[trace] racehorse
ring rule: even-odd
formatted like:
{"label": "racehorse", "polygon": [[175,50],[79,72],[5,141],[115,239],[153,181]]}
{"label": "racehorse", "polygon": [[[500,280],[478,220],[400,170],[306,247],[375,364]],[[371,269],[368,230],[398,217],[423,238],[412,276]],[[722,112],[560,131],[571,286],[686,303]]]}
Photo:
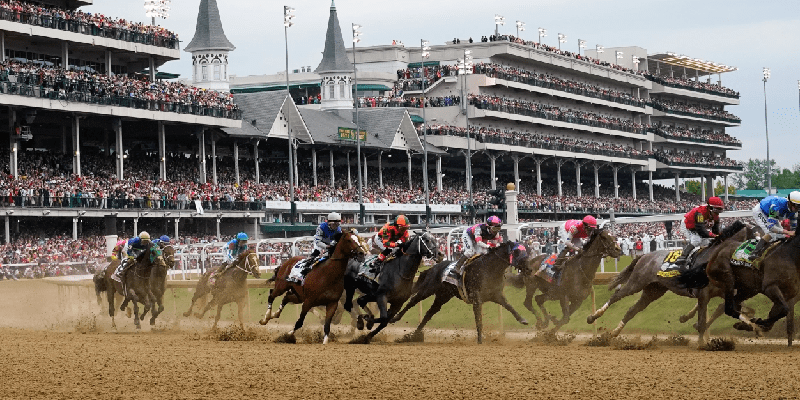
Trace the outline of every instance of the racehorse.
{"label": "racehorse", "polygon": [[[762,332],[769,331],[776,322],[790,313],[793,303],[800,292],[800,242],[797,236],[800,230],[798,225],[794,236],[774,245],[768,249],[757,267],[745,267],[735,266],[730,263],[731,257],[740,243],[726,243],[727,248],[716,253],[709,262],[704,271],[688,271],[695,274],[705,272],[712,284],[722,287],[725,294],[725,314],[740,320],[745,324],[736,324],[739,329],[754,330],[758,336]],[[767,319],[755,318],[751,319],[741,312],[741,302],[760,293],[765,295],[774,303]],[[794,330],[794,321],[787,319],[787,333],[788,345],[792,345]],[[732,280],[726,271],[730,271],[733,276]]]}
{"label": "racehorse", "polygon": [[154,265],[150,274],[150,288],[155,300],[159,314],[164,311],[163,299],[166,288],[167,271],[173,268],[175,263],[174,257],[175,253],[175,248],[169,245],[162,248],[162,256],[164,260],[164,265]]}
{"label": "racehorse", "polygon": [[[363,260],[363,256],[367,253],[366,245],[355,232],[347,230],[335,236],[336,244],[331,257],[321,262],[308,273],[302,285],[285,281],[291,270],[291,268],[304,257],[294,257],[286,261],[277,269],[273,278],[275,286],[270,292],[268,299],[268,307],[263,318],[258,322],[264,326],[271,318],[278,318],[287,303],[302,303],[301,313],[293,329],[287,335],[293,337],[295,332],[301,328],[307,313],[314,307],[324,305],[326,309],[323,345],[328,343],[330,331],[330,325],[344,290],[344,275],[348,262],[351,258],[358,257]],[[286,294],[282,300],[280,307],[276,315],[272,315],[272,304],[277,296]]]}
{"label": "racehorse", "polygon": [[[566,260],[561,271],[560,284],[552,283],[536,275],[519,273],[515,276],[511,274],[507,279],[513,286],[526,288],[525,307],[534,314],[537,319],[536,329],[545,329],[551,320],[555,326],[552,332],[556,331],[562,326],[569,322],[570,317],[589,295],[600,261],[605,257],[618,258],[621,254],[621,250],[616,241],[605,229],[600,228],[596,230],[580,252]],[[544,305],[545,301],[559,300],[563,317],[559,320],[549,314]],[[537,256],[530,264],[537,268],[548,255]],[[533,309],[532,299],[537,290],[542,292],[535,299],[542,316]],[[535,273],[536,269],[531,270]]]}
{"label": "racehorse", "polygon": [[[429,232],[416,234],[401,246],[397,257],[385,263],[376,282],[358,278],[358,273],[361,266],[358,262],[350,262],[345,277],[345,300],[344,308],[349,312],[352,308],[352,300],[356,288],[364,294],[357,299],[358,305],[367,312],[368,326],[378,323],[378,327],[369,333],[364,340],[368,341],[388,325],[391,319],[402,307],[412,294],[414,279],[424,257],[435,258],[440,263],[442,258],[434,238]],[[380,311],[379,319],[373,319],[372,313],[366,305],[371,302],[376,302]],[[358,327],[362,326],[363,315],[358,315]],[[391,303],[391,307],[386,306]]]}
{"label": "racehorse", "polygon": [[[108,305],[109,315],[112,321],[112,328],[116,328],[115,317],[115,298],[118,298],[120,304],[124,299],[121,293],[117,291],[112,278],[111,277],[120,263],[120,259],[113,258],[111,262],[103,269],[99,271],[93,276],[93,280],[98,301],[100,301],[100,293],[106,292]],[[132,314],[132,311],[130,307],[127,309],[129,318]]]}
{"label": "racehorse", "polygon": [[[699,346],[704,345],[708,340],[706,327],[711,323],[707,319],[707,305],[712,297],[722,297],[722,290],[715,286],[709,286],[697,291],[693,291],[686,288],[673,276],[663,274],[659,275],[662,266],[670,257],[675,258],[680,254],[667,250],[660,250],[636,258],[609,283],[609,290],[616,290],[603,306],[587,317],[587,323],[592,323],[603,315],[610,306],[625,297],[641,292],[640,298],[627,312],[616,328],[610,332],[611,336],[617,336],[628,322],[651,303],[670,291],[680,296],[697,298],[697,306],[698,322],[696,327],[700,335],[698,341]],[[727,241],[739,243],[754,236],[753,229],[738,220],[724,230],[717,237],[713,239],[709,246],[697,252],[692,265],[706,265],[716,252],[725,247],[721,245]]]}
{"label": "racehorse", "polygon": [[454,297],[459,298],[472,305],[477,331],[477,343],[482,343],[483,336],[482,315],[482,303],[489,301],[499,304],[511,313],[518,322],[524,325],[529,324],[508,302],[503,293],[504,283],[504,272],[509,265],[515,266],[524,270],[528,268],[529,259],[526,250],[519,244],[512,242],[506,242],[464,266],[463,274],[464,284],[467,294],[467,298],[463,298],[455,285],[443,281],[445,271],[451,263],[450,261],[441,262],[421,273],[413,289],[414,293],[404,308],[391,321],[397,322],[412,307],[421,301],[435,294],[435,300],[412,335],[412,338],[421,334],[424,327],[435,314],[440,311],[442,306]]}
{"label": "racehorse", "polygon": [[[240,254],[222,274],[216,273],[220,267],[211,268],[202,275],[198,282],[189,309],[184,313],[184,317],[190,316],[197,300],[211,294],[211,300],[207,302],[200,313],[195,313],[196,318],[201,318],[216,304],[217,311],[212,329],[216,329],[220,318],[223,306],[236,301],[238,309],[238,318],[239,326],[243,328],[244,324],[244,307],[246,303],[247,287],[246,281],[248,274],[252,274],[256,279],[261,277],[257,254],[251,250],[247,250]],[[210,282],[213,275],[214,281]]]}

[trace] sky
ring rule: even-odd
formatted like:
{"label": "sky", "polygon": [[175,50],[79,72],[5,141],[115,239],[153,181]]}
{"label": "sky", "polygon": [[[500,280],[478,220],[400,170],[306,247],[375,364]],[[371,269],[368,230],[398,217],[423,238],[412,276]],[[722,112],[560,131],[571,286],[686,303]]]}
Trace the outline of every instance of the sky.
{"label": "sky", "polygon": [[[721,75],[723,85],[741,93],[740,105],[725,108],[742,119],[741,127],[727,129],[728,133],[743,141],[743,150],[727,152],[730,158],[745,161],[751,158],[766,159],[765,100],[762,68],[769,67],[772,75],[766,84],[767,121],[769,129],[770,157],[783,169],[800,163],[798,136],[800,125],[800,0],[743,1],[621,0],[538,0],[493,2],[468,0],[454,1],[406,0],[398,2],[353,0],[335,0],[346,45],[351,22],[363,25],[361,46],[389,45],[395,39],[414,47],[424,38],[436,46],[456,37],[477,39],[494,32],[494,14],[506,17],[506,26],[500,26],[500,33],[516,34],[515,21],[524,21],[527,29],[519,35],[524,39],[537,39],[537,27],[549,31],[542,43],[557,46],[557,32],[568,35],[563,48],[577,48],[577,38],[587,40],[587,49],[599,44],[607,47],[642,46],[650,54],[667,51],[737,67],[737,71]],[[330,0],[292,0],[290,4],[269,0],[217,0],[226,36],[237,48],[229,56],[229,72],[238,76],[272,74],[285,70],[283,4],[295,7],[295,25],[289,29],[289,67],[294,70],[307,65],[315,69],[321,59],[330,7]],[[179,34],[183,48],[193,38],[200,0],[173,0],[169,19],[156,22]],[[147,21],[141,0],[94,0],[94,4],[83,10],[136,21]],[[191,78],[191,56],[183,51],[180,60],[168,63],[159,70],[181,74],[183,78]]]}

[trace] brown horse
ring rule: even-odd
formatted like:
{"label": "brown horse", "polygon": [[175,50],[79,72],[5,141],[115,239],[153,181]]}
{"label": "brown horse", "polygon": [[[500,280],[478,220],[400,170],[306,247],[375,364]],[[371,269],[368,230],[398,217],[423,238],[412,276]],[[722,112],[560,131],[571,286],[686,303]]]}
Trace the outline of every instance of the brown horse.
{"label": "brown horse", "polygon": [[[124,278],[126,282],[126,290],[123,290],[122,284],[111,277],[119,264],[119,260],[113,260],[106,268],[102,277],[96,274],[94,281],[96,291],[106,291],[109,305],[109,314],[112,319],[112,327],[116,327],[115,320],[114,300],[117,293],[121,294],[124,298],[119,309],[124,312],[129,302],[133,302],[134,323],[137,329],[141,329],[140,320],[153,306],[155,299],[150,288],[150,273],[153,267],[159,268],[165,265],[163,257],[158,255],[151,258],[151,250],[147,249],[134,263],[126,272]],[[150,325],[154,325],[159,312],[155,309],[151,316]],[[138,303],[144,304],[144,310],[140,316]]]}
{"label": "brown horse", "polygon": [[166,288],[166,284],[167,272],[174,267],[175,263],[174,257],[175,253],[175,249],[170,244],[162,249],[162,256],[164,260],[164,265],[154,265],[151,271],[150,278],[150,289],[154,297],[157,307],[157,311],[159,314],[164,311],[163,299]]}
{"label": "brown horse", "polygon": [[[273,278],[275,282],[275,288],[270,290],[268,301],[268,307],[263,318],[258,322],[264,326],[270,319],[278,317],[287,303],[302,303],[301,313],[293,329],[287,334],[293,337],[294,333],[302,327],[306,314],[315,306],[326,306],[326,314],[323,344],[327,344],[330,332],[330,325],[344,290],[344,276],[349,259],[356,257],[362,258],[368,251],[364,242],[357,234],[349,230],[335,236],[336,245],[331,257],[323,261],[308,273],[302,285],[285,281],[292,268],[302,257],[294,257],[286,261],[277,269]],[[272,304],[277,297],[286,293],[276,314],[272,316]]]}
{"label": "brown horse", "polygon": [[[592,323],[603,315],[610,306],[620,300],[636,293],[642,292],[640,298],[627,312],[616,328],[611,331],[611,336],[617,336],[630,320],[654,301],[661,298],[668,290],[680,296],[697,298],[698,304],[696,311],[698,315],[698,322],[695,326],[699,333],[698,343],[701,347],[708,340],[706,327],[711,323],[707,319],[707,305],[711,298],[722,296],[722,292],[717,286],[708,286],[700,290],[689,290],[682,286],[675,277],[660,275],[662,265],[669,256],[677,257],[678,253],[667,250],[660,250],[636,258],[609,283],[609,290],[616,290],[607,302],[587,318],[587,323]],[[754,236],[752,229],[738,220],[723,230],[711,243],[708,247],[697,253],[693,265],[706,265],[714,254],[725,249],[724,244],[728,242],[738,243]]]}
{"label": "brown horse", "polygon": [[247,277],[250,273],[256,278],[260,278],[259,264],[257,254],[251,250],[248,250],[238,256],[223,274],[216,276],[213,284],[209,283],[212,274],[216,274],[219,267],[209,268],[201,277],[198,282],[189,309],[183,314],[185,318],[191,315],[196,301],[210,294],[213,298],[205,304],[201,312],[194,314],[198,318],[202,318],[213,306],[217,305],[217,311],[212,329],[216,329],[224,305],[235,302],[238,308],[238,320],[240,328],[244,326],[244,307],[246,303],[247,287]]}
{"label": "brown horse", "polygon": [[[112,321],[112,328],[116,328],[115,317],[115,300],[121,304],[124,299],[121,293],[117,291],[112,278],[111,277],[116,269],[120,265],[120,260],[116,258],[112,258],[111,262],[104,268],[98,271],[93,277],[94,286],[98,300],[100,302],[100,294],[106,291],[109,315]],[[126,310],[129,318],[132,314],[132,310],[129,306]]]}
{"label": "brown horse", "polygon": [[[621,254],[621,248],[616,244],[616,239],[603,229],[598,229],[583,247],[582,251],[566,260],[561,273],[560,284],[551,283],[541,277],[531,274],[521,274],[508,276],[507,281],[517,287],[525,287],[526,291],[525,307],[534,314],[537,319],[536,329],[545,329],[551,320],[555,326],[552,331],[557,331],[560,327],[569,322],[570,317],[590,294],[595,276],[601,260],[605,257],[618,258]],[[545,301],[559,300],[563,317],[559,320],[549,314],[544,305]],[[535,299],[542,316],[534,310],[531,300],[538,289],[541,293]],[[544,254],[537,257],[530,264],[537,267],[548,255]]]}

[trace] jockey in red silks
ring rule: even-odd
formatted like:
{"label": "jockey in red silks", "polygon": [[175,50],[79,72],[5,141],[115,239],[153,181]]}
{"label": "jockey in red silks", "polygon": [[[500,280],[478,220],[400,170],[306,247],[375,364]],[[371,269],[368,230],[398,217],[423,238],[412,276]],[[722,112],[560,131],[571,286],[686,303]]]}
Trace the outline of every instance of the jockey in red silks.
{"label": "jockey in red silks", "polygon": [[561,270],[566,259],[569,253],[578,251],[583,239],[589,238],[597,227],[597,221],[595,217],[588,215],[581,220],[566,220],[559,228],[559,237],[564,247],[558,255],[553,268],[557,272]]}

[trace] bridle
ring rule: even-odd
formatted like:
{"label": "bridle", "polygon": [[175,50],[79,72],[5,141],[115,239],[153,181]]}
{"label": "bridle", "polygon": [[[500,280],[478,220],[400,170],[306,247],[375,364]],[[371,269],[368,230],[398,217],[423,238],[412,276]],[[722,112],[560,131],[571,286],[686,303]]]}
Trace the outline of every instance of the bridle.
{"label": "bridle", "polygon": [[[335,257],[331,256],[330,260],[334,261],[335,260],[339,261],[344,260],[348,260],[359,254],[359,250],[364,250],[363,246],[361,242],[361,238],[357,235],[352,233],[346,233],[355,238],[358,245],[351,249],[349,253],[342,257]],[[337,248],[339,242],[340,244],[343,238],[341,238],[337,244]]]}
{"label": "bridle", "polygon": [[[244,257],[244,262],[245,268],[242,268],[239,264],[241,263],[237,263],[231,266],[234,268],[242,271],[246,274],[254,274],[253,272],[254,268],[250,265],[251,263],[250,256],[255,253],[251,252],[247,252],[249,253]],[[256,268],[258,263],[256,261]]]}

